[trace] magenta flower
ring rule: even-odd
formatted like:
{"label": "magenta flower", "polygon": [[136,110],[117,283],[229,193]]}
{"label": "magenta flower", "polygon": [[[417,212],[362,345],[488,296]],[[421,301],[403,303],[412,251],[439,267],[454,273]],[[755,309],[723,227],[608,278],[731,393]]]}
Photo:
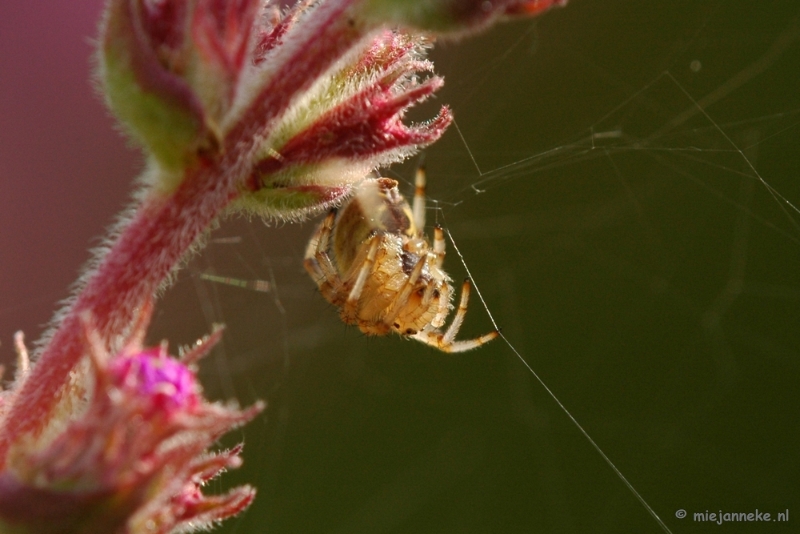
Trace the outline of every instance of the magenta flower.
{"label": "magenta flower", "polygon": [[226,469],[239,467],[241,447],[215,453],[205,452],[224,433],[247,422],[263,408],[260,404],[245,410],[208,403],[203,398],[191,365],[208,351],[221,337],[220,329],[197,345],[180,360],[170,357],[164,346],[146,349],[141,344],[150,310],[147,306],[137,322],[137,331],[121,352],[113,357],[106,353],[93,327],[86,325],[84,339],[94,380],[90,396],[82,414],[62,423],[64,427],[43,447],[20,446],[12,448],[7,469],[0,476],[0,525],[26,532],[144,532],[167,533],[179,528],[204,526],[239,512],[251,503],[255,493],[251,487],[241,487],[219,496],[206,496],[201,491],[202,485]]}
{"label": "magenta flower", "polygon": [[247,486],[213,498],[200,493],[202,484],[225,469],[239,465],[238,449],[211,454],[204,451],[224,432],[251,419],[261,406],[241,410],[205,402],[190,365],[219,338],[219,331],[181,360],[170,359],[165,348],[141,347],[152,299],[169,281],[182,260],[200,246],[202,236],[217,218],[236,210],[289,221],[317,213],[344,200],[355,184],[375,169],[406,158],[440,137],[452,119],[446,106],[427,122],[409,125],[402,120],[409,107],[430,97],[443,83],[424,56],[433,39],[464,35],[508,16],[539,13],[565,0],[301,0],[282,13],[277,2],[258,0],[109,0],[101,27],[97,77],[108,105],[148,158],[135,201],[94,256],[66,308],[58,313],[29,370],[25,348],[19,342],[20,364],[14,386],[0,395],[0,526],[11,525],[20,532],[167,532],[207,524],[241,511],[254,497]]}

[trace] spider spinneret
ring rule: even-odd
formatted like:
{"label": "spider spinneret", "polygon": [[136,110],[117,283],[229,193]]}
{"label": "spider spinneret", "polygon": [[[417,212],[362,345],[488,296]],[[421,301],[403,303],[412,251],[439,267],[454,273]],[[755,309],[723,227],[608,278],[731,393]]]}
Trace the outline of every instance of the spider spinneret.
{"label": "spider spinneret", "polygon": [[340,310],[340,316],[345,323],[356,325],[367,335],[385,335],[392,331],[447,352],[461,352],[476,348],[497,337],[500,332],[495,331],[470,340],[455,340],[466,314],[470,288],[470,279],[464,281],[459,305],[453,320],[446,330],[441,330],[452,307],[452,280],[442,268],[445,255],[445,236],[440,226],[435,226],[433,248],[423,233],[425,222],[425,171],[419,167],[416,176],[416,187],[412,209],[399,191],[397,181],[387,178],[366,178],[359,184],[352,198],[340,208],[331,210],[311,239],[306,250],[304,265],[326,299]]}

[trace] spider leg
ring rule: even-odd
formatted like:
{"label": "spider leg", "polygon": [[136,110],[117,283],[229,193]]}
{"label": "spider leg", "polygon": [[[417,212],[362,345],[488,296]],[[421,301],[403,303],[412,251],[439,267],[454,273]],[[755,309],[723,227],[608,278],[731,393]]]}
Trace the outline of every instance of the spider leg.
{"label": "spider leg", "polygon": [[456,313],[452,322],[443,335],[442,342],[446,344],[451,344],[461,327],[465,318],[468,306],[469,296],[471,287],[470,280],[466,279],[462,285],[462,290],[459,304]]}
{"label": "spider leg", "polygon": [[329,242],[329,238],[332,230],[336,214],[336,210],[331,210],[317,230],[308,244],[305,253],[305,259],[307,260],[314,257],[318,252],[327,250]]}
{"label": "spider leg", "polygon": [[474,339],[467,340],[453,341],[463,323],[467,309],[471,284],[468,278],[462,286],[462,292],[460,302],[455,316],[452,323],[444,333],[437,330],[426,331],[420,332],[412,337],[421,342],[434,347],[442,351],[451,353],[467,351],[478,347],[494,339],[499,335],[499,331],[494,331]]}
{"label": "spider leg", "polygon": [[313,256],[306,256],[304,260],[304,266],[306,270],[312,278],[318,285],[324,282],[328,278],[320,263],[317,258]]}
{"label": "spider leg", "polygon": [[304,267],[316,282],[322,294],[329,302],[336,304],[336,293],[342,282],[327,253],[330,237],[336,213],[331,211],[321,225],[317,232],[312,238],[306,250],[304,262]]}
{"label": "spider leg", "polygon": [[358,273],[352,288],[348,295],[341,312],[343,318],[345,318],[345,322],[355,322],[357,315],[357,306],[365,285],[368,276],[372,273],[381,239],[380,235],[376,234],[370,239],[368,252],[365,259],[359,268]]}
{"label": "spider leg", "polygon": [[418,235],[422,235],[424,230],[426,215],[425,211],[426,183],[426,171],[424,165],[421,162],[417,169],[415,177],[415,193],[413,199],[413,205],[412,212]]}
{"label": "spider leg", "polygon": [[452,353],[464,352],[475,349],[494,339],[499,336],[499,331],[494,331],[474,339],[455,341],[446,345],[433,345],[445,352]]}
{"label": "spider leg", "polygon": [[450,312],[451,306],[450,302],[453,289],[449,283],[445,283],[440,285],[440,292],[438,305],[438,309],[430,324],[434,329],[441,328],[444,324]]}
{"label": "spider leg", "polygon": [[442,342],[443,333],[436,331],[422,331],[417,334],[409,337],[446,353],[457,353],[472,350],[481,346],[498,337],[499,332],[495,331],[473,339],[454,341],[448,344]]}
{"label": "spider leg", "polygon": [[[417,262],[400,290],[393,299],[394,303],[391,309],[384,317],[384,322],[389,323],[393,323],[395,319],[400,312],[402,308],[406,304],[409,297],[420,277],[425,266],[426,256],[422,256]],[[432,293],[432,285],[425,290],[427,295],[429,288]]]}
{"label": "spider leg", "polygon": [[434,236],[433,249],[436,256],[436,267],[441,268],[443,264],[445,257],[445,248],[446,242],[443,230],[441,226],[437,224],[434,229]]}
{"label": "spider leg", "polygon": [[329,240],[334,224],[337,211],[335,210],[331,210],[323,221],[320,229],[317,252],[327,250],[329,246]]}
{"label": "spider leg", "polygon": [[431,282],[426,288],[421,301],[421,306],[427,308],[430,304],[433,298],[434,291],[436,290],[436,286]]}

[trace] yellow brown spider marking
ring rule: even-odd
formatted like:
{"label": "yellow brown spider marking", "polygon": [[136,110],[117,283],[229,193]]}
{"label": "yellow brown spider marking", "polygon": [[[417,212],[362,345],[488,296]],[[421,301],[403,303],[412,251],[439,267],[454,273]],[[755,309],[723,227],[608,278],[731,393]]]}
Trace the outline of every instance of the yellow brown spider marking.
{"label": "yellow brown spider marking", "polygon": [[425,173],[422,167],[417,170],[413,210],[399,191],[397,181],[387,178],[367,178],[360,184],[351,200],[337,210],[332,210],[313,235],[306,250],[304,265],[326,299],[340,310],[340,316],[345,323],[358,326],[361,331],[369,335],[385,335],[392,331],[446,352],[460,352],[476,348],[499,336],[497,330],[470,340],[455,340],[466,314],[470,289],[469,279],[463,283],[460,302],[452,322],[445,332],[441,330],[452,308],[452,280],[442,268],[445,255],[445,238],[441,227],[434,228],[433,248],[423,233],[425,222]]}

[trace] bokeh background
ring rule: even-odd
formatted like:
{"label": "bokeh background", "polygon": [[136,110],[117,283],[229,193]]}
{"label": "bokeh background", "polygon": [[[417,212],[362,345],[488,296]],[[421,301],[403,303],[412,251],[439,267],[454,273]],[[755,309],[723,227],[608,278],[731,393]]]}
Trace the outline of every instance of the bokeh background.
{"label": "bokeh background", "polygon": [[[453,106],[462,136],[454,128],[426,154],[429,177],[429,218],[450,230],[491,312],[508,339],[674,532],[698,532],[715,527],[691,521],[693,512],[790,512],[789,523],[726,524],[725,532],[793,532],[800,520],[800,434],[798,428],[800,361],[800,215],[789,203],[800,206],[800,8],[795,1],[678,0],[669,2],[576,0],[540,19],[505,25],[464,43],[440,45],[432,56],[448,85],[416,118],[429,117],[442,102]],[[219,321],[229,326],[223,346],[204,362],[201,373],[209,397],[269,401],[264,416],[225,439],[225,445],[244,440],[246,465],[209,488],[215,492],[246,481],[259,487],[258,501],[247,513],[226,523],[220,532],[328,533],[660,532],[660,528],[502,340],[468,354],[446,355],[397,337],[370,339],[343,325],[301,269],[302,253],[315,224],[266,226],[256,221],[226,220],[160,303],[151,336],[188,344]],[[12,333],[21,328],[34,340],[115,214],[124,206],[142,158],[117,134],[90,82],[92,43],[101,1],[0,2],[0,357],[10,361]],[[263,293],[209,283],[202,274],[269,280],[275,290]],[[478,298],[473,299],[462,338],[493,328]],[[409,190],[414,162],[385,171]],[[446,266],[457,281],[467,274],[451,246]],[[772,197],[762,179],[787,201]]]}

